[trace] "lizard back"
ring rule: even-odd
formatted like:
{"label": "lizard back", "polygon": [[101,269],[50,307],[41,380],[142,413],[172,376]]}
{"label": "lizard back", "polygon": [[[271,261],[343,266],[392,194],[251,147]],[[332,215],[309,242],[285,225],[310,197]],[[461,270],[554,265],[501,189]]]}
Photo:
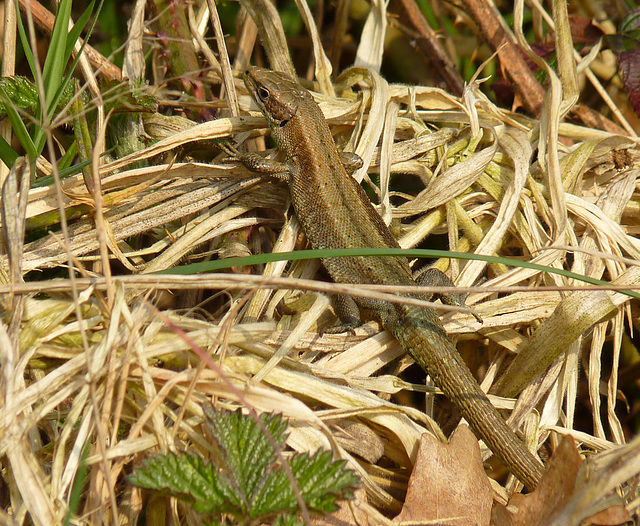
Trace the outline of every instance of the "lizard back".
{"label": "lizard back", "polygon": [[[254,93],[258,93],[258,103],[269,120],[273,138],[281,151],[285,153],[285,164],[290,171],[288,180],[293,208],[313,249],[334,248],[400,248],[397,242],[361,187],[347,172],[340,158],[333,138],[321,110],[309,92],[298,84],[284,78],[281,74],[251,67],[246,76]],[[375,284],[415,285],[407,259],[400,257],[358,257],[354,258],[324,258],[323,263],[335,282]]]}

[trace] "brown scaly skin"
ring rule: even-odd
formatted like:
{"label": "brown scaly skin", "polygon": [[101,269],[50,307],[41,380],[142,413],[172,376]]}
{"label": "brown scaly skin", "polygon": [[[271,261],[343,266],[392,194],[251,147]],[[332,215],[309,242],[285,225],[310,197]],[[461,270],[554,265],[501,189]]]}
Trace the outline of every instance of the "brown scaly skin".
{"label": "brown scaly skin", "polygon": [[[245,84],[266,118],[275,141],[286,157],[282,163],[265,159],[255,154],[240,154],[236,157],[252,170],[271,174],[287,181],[296,214],[313,249],[336,248],[383,248],[399,246],[361,187],[346,171],[322,112],[308,91],[298,84],[287,79],[281,74],[251,67],[245,74]],[[529,489],[535,488],[543,474],[543,466],[516,436],[493,406],[461,358],[447,334],[437,314],[431,309],[360,298],[354,298],[361,312],[380,321],[429,375],[443,392],[456,406],[474,431]],[[399,257],[354,257],[350,258],[324,258],[323,263],[334,280],[341,283],[416,285],[407,260]]]}

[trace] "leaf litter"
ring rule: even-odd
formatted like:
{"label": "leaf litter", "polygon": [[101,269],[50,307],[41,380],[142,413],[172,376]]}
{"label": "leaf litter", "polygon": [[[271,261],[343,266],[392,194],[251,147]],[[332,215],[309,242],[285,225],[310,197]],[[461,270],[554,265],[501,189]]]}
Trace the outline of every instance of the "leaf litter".
{"label": "leaf litter", "polygon": [[[248,99],[239,78],[221,78],[222,69],[210,63],[206,81],[238,91],[241,114],[201,123],[182,117],[143,116],[145,131],[157,133],[145,148],[100,164],[105,226],[99,228],[91,212],[74,217],[70,211],[81,203],[93,207],[94,197],[79,173],[65,178],[58,193],[55,183],[29,190],[24,218],[42,231],[57,227],[60,209],[69,212],[68,231],[34,236],[21,247],[17,239],[8,244],[21,256],[17,275],[27,275],[27,284],[11,275],[8,255],[1,256],[3,308],[23,313],[19,320],[2,326],[3,367],[0,449],[24,506],[13,515],[29,513],[36,523],[53,524],[64,514],[76,473],[89,456],[83,509],[87,523],[116,514],[125,522],[134,522],[142,507],[138,489],[122,491],[116,484],[131,465],[154,451],[211,450],[200,430],[205,403],[233,410],[247,403],[260,412],[279,412],[292,421],[287,444],[300,453],[329,447],[359,473],[367,494],[354,502],[369,523],[389,523],[389,519],[468,524],[577,524],[591,517],[592,524],[618,524],[638,513],[639,438],[626,436],[620,418],[624,401],[617,379],[622,358],[631,346],[627,336],[638,304],[622,292],[594,290],[570,278],[497,263],[436,261],[436,267],[450,271],[460,287],[474,287],[467,302],[482,317],[482,325],[470,313],[442,311],[445,325],[498,407],[510,412],[510,423],[521,428],[525,440],[544,457],[549,469],[538,489],[528,496],[494,464],[488,471],[502,482],[487,478],[482,462],[490,455],[462,425],[447,444],[433,414],[401,402],[403,392],[425,393],[431,407],[435,388],[397,376],[409,363],[395,342],[371,323],[343,336],[318,334],[335,320],[329,307],[309,310],[320,291],[303,289],[319,270],[316,262],[276,262],[250,269],[260,280],[223,284],[205,275],[154,282],[151,273],[229,253],[230,243],[242,252],[290,251],[300,247],[298,223],[285,214],[286,194],[282,186],[255,178],[242,167],[220,163],[215,150],[206,163],[193,152],[222,139],[262,140],[264,121],[254,113],[247,117]],[[498,108],[471,82],[460,99],[434,87],[391,85],[371,69],[351,68],[330,83],[330,68],[317,32],[310,30],[315,57],[318,99],[339,142],[361,155],[366,165],[353,176],[369,185],[403,247],[416,247],[430,235],[447,234],[451,250],[515,257],[630,287],[638,286],[638,139],[561,121],[577,97],[567,43],[561,41],[561,79],[550,69],[551,88],[539,120]],[[383,2],[375,2],[359,42],[356,65],[380,65],[386,17]],[[347,444],[343,423],[356,421],[374,433],[357,439],[383,451],[382,461],[365,460]],[[105,275],[98,250],[105,246],[131,270],[131,279]],[[145,46],[144,17],[136,17],[130,30],[125,62]],[[267,37],[262,43],[274,69],[293,70],[288,53]],[[83,277],[74,281],[48,278],[29,289],[34,275],[69,265]],[[251,380],[278,349],[287,354],[259,383]],[[407,174],[415,184],[411,194],[393,190],[388,181]],[[219,359],[225,377],[207,367],[194,348]],[[582,432],[575,419],[590,406],[593,434]],[[260,28],[282,31],[249,0]],[[3,209],[20,208],[13,196],[3,196]],[[42,176],[51,175],[51,164],[41,163]],[[270,281],[281,276],[293,278],[287,285]],[[249,57],[252,41],[239,39]],[[370,179],[380,173],[380,187]],[[531,291],[508,290],[518,285]]]}

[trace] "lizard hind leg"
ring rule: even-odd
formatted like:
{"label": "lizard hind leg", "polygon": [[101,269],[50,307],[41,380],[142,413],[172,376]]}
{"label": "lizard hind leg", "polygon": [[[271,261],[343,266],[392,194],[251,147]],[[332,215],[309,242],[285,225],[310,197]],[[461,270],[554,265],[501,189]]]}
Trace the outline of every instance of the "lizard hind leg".
{"label": "lizard hind leg", "polygon": [[340,294],[333,297],[333,306],[336,314],[340,320],[340,324],[336,326],[327,328],[323,332],[327,334],[337,334],[347,332],[353,333],[355,328],[359,327],[362,323],[359,308],[353,297]]}
{"label": "lizard hind leg", "polygon": [[[424,286],[432,286],[455,287],[455,284],[450,280],[448,276],[438,269],[430,267],[425,268],[427,269],[422,269],[415,273],[413,277],[417,284]],[[470,293],[459,293],[452,289],[451,293],[426,294],[420,295],[420,299],[431,300],[433,296],[440,299],[442,303],[453,306],[466,307],[466,299]],[[472,312],[470,313],[482,324],[482,319],[476,314]]]}
{"label": "lizard hind leg", "polygon": [[381,323],[386,328],[392,327],[395,322],[399,319],[397,313],[397,308],[394,304],[375,299],[365,298],[359,298],[358,303],[353,297],[346,295],[336,295],[333,299],[333,307],[341,323],[322,332],[332,334],[346,332],[348,331],[353,333],[354,329],[361,326],[365,320],[375,319]]}
{"label": "lizard hind leg", "polygon": [[461,294],[454,291],[455,284],[450,280],[448,276],[438,269],[430,267],[425,269],[420,269],[413,277],[417,284],[424,286],[433,286],[452,287],[452,293],[424,294],[420,296],[421,299],[430,300],[434,295],[447,305],[464,306],[468,293]]}

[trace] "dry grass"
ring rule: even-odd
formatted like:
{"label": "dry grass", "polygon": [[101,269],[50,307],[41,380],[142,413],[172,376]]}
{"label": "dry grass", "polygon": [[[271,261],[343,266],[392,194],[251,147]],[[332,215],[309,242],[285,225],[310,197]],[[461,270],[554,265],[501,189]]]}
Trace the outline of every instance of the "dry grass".
{"label": "dry grass", "polygon": [[[290,447],[301,452],[332,446],[360,472],[372,503],[388,515],[398,512],[402,502],[380,481],[390,472],[367,461],[357,461],[344,448],[339,424],[357,419],[384,441],[386,456],[407,475],[423,432],[441,433],[436,423],[419,410],[390,400],[401,390],[426,391],[423,385],[410,384],[395,375],[407,365],[396,342],[370,324],[351,335],[318,335],[318,330],[334,322],[323,293],[340,289],[332,284],[311,282],[319,266],[313,262],[273,262],[252,271],[193,276],[151,275],[180,264],[271,249],[285,253],[296,248],[299,226],[285,215],[286,188],[261,180],[236,165],[193,161],[188,150],[226,137],[242,141],[265,126],[259,115],[239,117],[234,110],[206,123],[161,120],[165,137],[147,147],[99,166],[103,202],[97,205],[81,174],[28,193],[27,221],[84,203],[91,211],[68,221],[67,228],[24,244],[11,240],[2,259],[2,286],[0,442],[5,489],[9,494],[0,522],[19,524],[29,515],[35,524],[57,524],[65,515],[75,477],[86,460],[87,469],[77,523],[134,523],[142,507],[142,492],[122,482],[123,476],[146,455],[167,450],[212,450],[200,431],[205,402],[231,408],[249,404],[259,411],[278,411],[291,419]],[[640,244],[635,237],[640,219],[637,138],[561,122],[578,95],[575,71],[553,80],[539,121],[496,107],[472,82],[460,99],[435,88],[389,84],[372,71],[350,69],[331,86],[326,62],[316,56],[321,105],[338,137],[363,158],[366,168],[355,177],[380,176],[375,190],[383,218],[403,219],[398,234],[402,247],[415,247],[432,234],[447,234],[452,251],[512,257],[633,288],[640,284]],[[638,355],[628,336],[637,314],[637,301],[619,291],[590,289],[585,283],[557,275],[498,263],[443,261],[437,263],[472,293],[467,303],[484,319],[481,324],[465,311],[444,313],[443,322],[488,389],[500,375],[499,391],[518,400],[495,397],[495,404],[510,411],[513,424],[527,423],[527,438],[552,450],[561,435],[573,435],[609,483],[603,491],[618,490],[632,511],[639,508],[636,482],[640,442],[630,424],[619,421],[626,412],[618,384],[621,360],[628,367]],[[208,83],[235,93],[245,116],[249,103],[243,83],[227,75],[224,49],[219,63],[209,64]],[[362,63],[379,64],[383,17],[365,26],[360,45]],[[258,382],[251,379],[280,348],[289,355]],[[389,183],[394,174],[411,175],[412,195],[392,191]],[[35,281],[40,272],[60,267],[73,267],[72,278]],[[130,30],[128,53],[144,45],[139,18]],[[287,70],[288,57],[266,48],[275,69]],[[147,115],[144,129],[158,138],[157,121]],[[511,483],[495,487],[498,500],[517,487]],[[20,203],[5,195],[2,207],[18,209]],[[6,254],[23,252],[17,270]],[[182,511],[171,505],[168,512],[178,523]],[[149,167],[131,169],[131,164],[148,159]],[[519,356],[505,372],[503,366],[516,351]],[[101,143],[97,141],[93,167],[97,169]],[[594,426],[586,433],[577,426],[591,420]],[[250,57],[253,40],[239,46]],[[188,511],[184,522],[198,523]],[[618,467],[617,459],[636,459]]]}

